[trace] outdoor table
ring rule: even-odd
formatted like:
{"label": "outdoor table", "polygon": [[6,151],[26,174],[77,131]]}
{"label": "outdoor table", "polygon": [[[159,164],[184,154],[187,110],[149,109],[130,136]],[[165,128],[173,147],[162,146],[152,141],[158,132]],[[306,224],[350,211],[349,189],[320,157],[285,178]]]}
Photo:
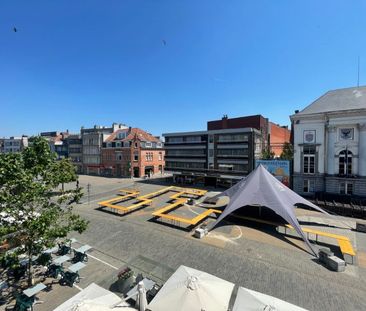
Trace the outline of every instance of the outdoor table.
{"label": "outdoor table", "polygon": [[71,244],[76,242],[78,241],[74,238],[71,238],[69,242]]}
{"label": "outdoor table", "polygon": [[31,297],[35,295],[41,291],[46,288],[46,285],[42,284],[44,283],[40,283],[36,285],[23,291],[23,295],[24,293],[27,297]]}
{"label": "outdoor table", "polygon": [[[22,259],[19,261],[19,263],[22,267],[23,266],[27,265],[29,261],[29,258],[27,257]],[[32,256],[32,259],[30,260],[34,261],[38,258],[36,256]]]}
{"label": "outdoor table", "polygon": [[92,247],[88,245],[84,245],[79,248],[77,249],[74,249],[75,252],[84,253],[91,249]]}
{"label": "outdoor table", "polygon": [[54,248],[50,248],[43,251],[43,253],[51,254],[57,251],[58,251],[58,247],[56,246],[52,247]]}
{"label": "outdoor table", "polygon": [[0,281],[0,291],[4,290],[4,289],[8,288],[8,283],[6,281],[2,281],[1,283]]}
{"label": "outdoor table", "polygon": [[[130,298],[128,299],[136,300],[136,297],[138,293],[138,287],[136,284],[128,293],[127,291],[126,297]],[[153,281],[147,278],[144,278],[142,281],[147,292],[153,288],[156,283]]]}
{"label": "outdoor table", "polygon": [[83,264],[85,263],[79,262],[77,263],[76,263],[72,265],[68,268],[68,270],[74,273],[76,273],[87,265]]}
{"label": "outdoor table", "polygon": [[65,255],[60,257],[59,257],[54,260],[53,259],[53,263],[57,265],[61,265],[65,262],[71,259],[69,256]]}

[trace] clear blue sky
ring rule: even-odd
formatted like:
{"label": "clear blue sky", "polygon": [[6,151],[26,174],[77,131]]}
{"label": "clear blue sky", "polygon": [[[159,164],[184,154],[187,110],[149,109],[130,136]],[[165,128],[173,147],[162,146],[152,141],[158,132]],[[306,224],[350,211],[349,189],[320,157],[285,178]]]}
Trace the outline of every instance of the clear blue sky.
{"label": "clear blue sky", "polygon": [[328,90],[337,88],[355,86],[357,81],[357,56],[361,57],[361,84],[366,84],[366,1],[346,0],[276,0],[259,1],[229,0],[127,0],[103,1],[87,0],[34,1],[0,0],[0,136],[35,134],[41,131],[62,130],[78,131],[80,126],[109,125],[114,121],[143,128],[157,135],[166,132],[205,129],[207,120],[220,118],[224,114],[234,117],[261,113],[276,123],[289,124],[289,116],[296,109],[301,109]]}

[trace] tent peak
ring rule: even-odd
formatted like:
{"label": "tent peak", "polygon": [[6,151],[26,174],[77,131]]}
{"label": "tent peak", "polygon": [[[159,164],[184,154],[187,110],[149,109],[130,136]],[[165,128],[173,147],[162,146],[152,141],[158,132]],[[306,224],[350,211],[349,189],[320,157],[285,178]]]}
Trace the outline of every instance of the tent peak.
{"label": "tent peak", "polygon": [[191,275],[187,278],[186,283],[186,285],[188,289],[193,290],[197,290],[198,288],[198,278],[195,276]]}

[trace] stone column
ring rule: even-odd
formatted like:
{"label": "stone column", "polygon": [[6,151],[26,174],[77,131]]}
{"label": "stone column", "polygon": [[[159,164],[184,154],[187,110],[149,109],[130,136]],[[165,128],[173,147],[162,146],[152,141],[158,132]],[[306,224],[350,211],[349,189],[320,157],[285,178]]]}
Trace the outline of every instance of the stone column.
{"label": "stone column", "polygon": [[359,142],[358,161],[358,175],[362,176],[366,176],[366,123],[362,123],[364,124],[359,124]]}
{"label": "stone column", "polygon": [[326,172],[324,173],[332,175],[335,174],[335,148],[334,148],[336,140],[336,127],[331,125],[327,127],[328,136],[327,143],[327,159]]}

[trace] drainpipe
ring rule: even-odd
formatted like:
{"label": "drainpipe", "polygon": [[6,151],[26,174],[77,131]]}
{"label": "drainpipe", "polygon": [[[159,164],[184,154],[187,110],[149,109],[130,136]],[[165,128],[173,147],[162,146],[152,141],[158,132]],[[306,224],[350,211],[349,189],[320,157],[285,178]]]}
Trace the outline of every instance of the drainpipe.
{"label": "drainpipe", "polygon": [[[328,142],[327,138],[329,139],[328,135],[327,134],[329,123],[329,119],[326,113],[325,115],[325,119],[324,136],[324,174],[323,178],[324,186],[324,192],[327,192],[326,185],[326,173],[328,173]],[[316,189],[316,184],[315,187]]]}

